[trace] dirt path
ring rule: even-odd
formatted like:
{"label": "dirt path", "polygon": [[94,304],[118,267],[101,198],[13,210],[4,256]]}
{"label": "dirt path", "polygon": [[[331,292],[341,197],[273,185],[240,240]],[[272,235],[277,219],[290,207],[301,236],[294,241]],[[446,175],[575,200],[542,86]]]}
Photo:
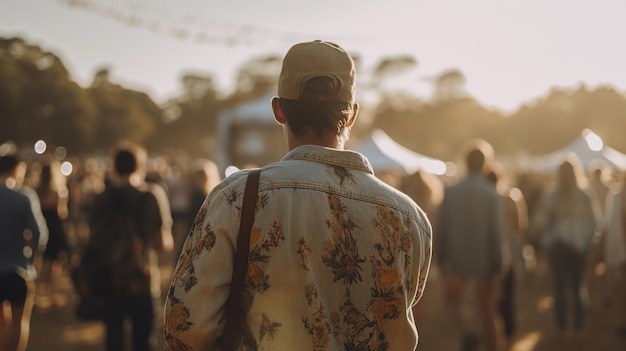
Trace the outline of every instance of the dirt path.
{"label": "dirt path", "polygon": [[[567,335],[560,338],[556,332],[550,298],[550,286],[547,273],[543,271],[526,277],[519,282],[517,292],[518,331],[512,351],[558,351],[562,350],[619,351],[626,350],[626,339],[621,339],[615,336],[613,331],[618,324],[617,308],[603,306],[597,303],[589,310],[588,324],[584,335],[577,337]],[[77,321],[73,314],[74,296],[69,280],[65,276],[62,282],[62,297],[57,300],[58,306],[50,306],[49,301],[39,300],[33,314],[31,329],[31,339],[27,351],[46,351],[53,350],[76,351],[105,351],[102,343],[104,331],[100,323],[88,323]],[[441,287],[436,266],[431,273],[426,293],[422,301],[424,314],[420,329],[420,340],[418,350],[433,351],[455,351],[459,349],[460,337],[444,307],[441,297]],[[164,257],[163,271],[166,282],[172,272],[168,266],[171,258]],[[158,333],[158,347],[155,351],[164,350],[161,333]]]}
{"label": "dirt path", "polygon": [[[587,351],[626,351],[626,340],[616,336],[614,330],[619,324],[619,318],[617,309],[610,306],[604,306],[594,300],[588,312],[587,327],[582,335],[576,336],[570,333],[560,336],[557,332],[552,306],[551,289],[548,272],[544,269],[517,280],[516,293],[517,331],[511,351],[559,351],[564,350]],[[441,287],[436,266],[432,272],[424,299],[424,316],[420,332],[420,338],[418,350],[435,351],[455,351],[460,349],[460,336],[446,310],[442,300]]]}

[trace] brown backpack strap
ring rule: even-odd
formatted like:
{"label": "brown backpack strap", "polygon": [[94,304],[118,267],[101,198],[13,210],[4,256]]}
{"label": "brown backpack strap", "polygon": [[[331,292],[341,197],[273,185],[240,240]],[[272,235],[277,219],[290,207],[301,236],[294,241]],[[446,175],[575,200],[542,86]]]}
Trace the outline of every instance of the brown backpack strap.
{"label": "brown backpack strap", "polygon": [[234,350],[239,325],[238,324],[240,316],[241,298],[248,266],[248,262],[250,241],[250,232],[252,228],[257,198],[258,187],[261,169],[254,169],[249,172],[247,179],[243,202],[242,211],[233,271],[229,295],[227,301],[225,315],[226,320],[221,340],[221,351],[228,351]]}

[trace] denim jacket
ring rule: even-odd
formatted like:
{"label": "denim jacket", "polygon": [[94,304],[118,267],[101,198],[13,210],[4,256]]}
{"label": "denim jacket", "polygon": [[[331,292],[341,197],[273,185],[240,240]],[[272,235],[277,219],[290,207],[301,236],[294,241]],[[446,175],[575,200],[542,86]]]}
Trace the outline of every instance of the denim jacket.
{"label": "denim jacket", "polygon": [[[367,158],[356,152],[306,145],[295,148],[281,160],[262,169],[254,224],[251,233],[249,263],[242,304],[246,317],[240,349],[291,350],[383,349],[396,350],[413,350],[417,344],[417,336],[411,308],[423,294],[432,255],[431,227],[425,215],[409,197],[376,179]],[[210,193],[200,210],[185,243],[174,273],[165,308],[166,345],[175,350],[190,349],[217,350],[217,338],[222,334],[224,306],[228,296],[247,170],[229,176]]]}

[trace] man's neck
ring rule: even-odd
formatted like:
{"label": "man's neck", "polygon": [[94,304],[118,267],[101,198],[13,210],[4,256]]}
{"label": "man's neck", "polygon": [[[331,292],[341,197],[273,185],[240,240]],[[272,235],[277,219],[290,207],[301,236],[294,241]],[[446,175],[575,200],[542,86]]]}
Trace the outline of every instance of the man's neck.
{"label": "man's neck", "polygon": [[321,136],[313,135],[308,133],[304,135],[296,136],[290,133],[288,137],[288,142],[289,150],[293,150],[297,147],[304,145],[314,145],[331,148],[342,150],[344,149],[344,139],[336,135],[331,135]]}

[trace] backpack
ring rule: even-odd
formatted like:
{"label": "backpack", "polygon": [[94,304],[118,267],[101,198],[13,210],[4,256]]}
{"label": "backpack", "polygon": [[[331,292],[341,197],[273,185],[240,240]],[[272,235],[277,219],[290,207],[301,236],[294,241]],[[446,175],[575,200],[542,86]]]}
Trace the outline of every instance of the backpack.
{"label": "backpack", "polygon": [[90,238],[85,255],[87,260],[91,262],[96,279],[94,289],[100,292],[105,296],[119,298],[129,298],[150,295],[150,269],[146,244],[146,237],[142,231],[142,210],[149,193],[142,192],[134,188],[112,188],[105,191],[102,195],[102,206],[99,206],[101,213],[94,213],[94,219],[90,228]]}

